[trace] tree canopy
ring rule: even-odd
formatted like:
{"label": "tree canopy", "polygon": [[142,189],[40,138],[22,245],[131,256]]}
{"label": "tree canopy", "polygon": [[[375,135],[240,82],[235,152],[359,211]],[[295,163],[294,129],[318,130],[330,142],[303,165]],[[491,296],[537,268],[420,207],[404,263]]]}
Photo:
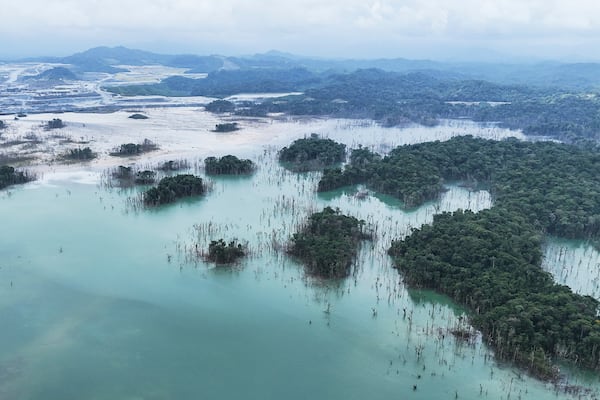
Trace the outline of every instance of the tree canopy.
{"label": "tree canopy", "polygon": [[203,195],[206,191],[206,189],[202,179],[190,174],[184,174],[171,177],[161,178],[157,187],[150,188],[142,194],[143,203],[147,206],[157,206],[173,202],[180,198]]}
{"label": "tree canopy", "polygon": [[251,174],[256,168],[255,164],[250,159],[239,159],[238,157],[231,155],[227,155],[220,158],[212,157],[207,157],[204,161],[206,174],[215,175],[232,175]]}
{"label": "tree canopy", "polygon": [[344,161],[346,157],[346,146],[329,139],[320,138],[317,134],[313,134],[309,137],[295,140],[291,145],[280,150],[279,155],[279,160],[295,170],[305,171],[310,170],[318,170]]}
{"label": "tree canopy", "polygon": [[325,278],[340,278],[345,277],[349,274],[357,253],[357,249],[360,241],[369,237],[364,230],[364,222],[353,217],[342,214],[339,209],[335,210],[327,206],[323,211],[312,214],[303,228],[292,236],[289,251],[294,256],[303,262],[308,274]]}

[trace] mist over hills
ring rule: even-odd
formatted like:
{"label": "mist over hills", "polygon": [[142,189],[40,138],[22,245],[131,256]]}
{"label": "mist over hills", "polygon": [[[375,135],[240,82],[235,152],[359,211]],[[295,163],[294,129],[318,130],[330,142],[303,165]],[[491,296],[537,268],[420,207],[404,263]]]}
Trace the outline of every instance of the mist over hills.
{"label": "mist over hills", "polygon": [[75,73],[94,72],[116,73],[127,69],[122,66],[161,65],[186,69],[191,73],[208,73],[220,70],[255,69],[295,69],[302,68],[314,73],[332,72],[345,73],[363,69],[375,68],[391,72],[422,72],[439,79],[479,79],[502,84],[522,84],[545,87],[553,87],[575,89],[595,89],[600,87],[600,63],[573,63],[547,62],[528,64],[476,62],[461,62],[457,63],[426,60],[413,60],[401,58],[379,59],[329,59],[305,57],[277,51],[244,56],[204,55],[183,54],[173,55],[161,54],[119,46],[117,47],[97,47],[65,57],[50,57],[30,58],[22,61],[33,61],[71,64]]}

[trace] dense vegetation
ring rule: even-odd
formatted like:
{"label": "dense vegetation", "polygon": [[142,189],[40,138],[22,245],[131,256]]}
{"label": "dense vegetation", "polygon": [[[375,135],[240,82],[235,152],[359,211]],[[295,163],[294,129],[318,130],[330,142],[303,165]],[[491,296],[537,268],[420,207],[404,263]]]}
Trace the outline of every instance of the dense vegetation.
{"label": "dense vegetation", "polygon": [[208,174],[219,175],[223,174],[228,175],[232,175],[251,174],[255,169],[255,165],[250,159],[239,159],[238,157],[231,155],[227,155],[220,158],[212,157],[208,157],[204,160],[205,166],[205,172]]}
{"label": "dense vegetation", "polygon": [[208,254],[206,255],[206,259],[217,264],[230,264],[234,263],[247,254],[247,248],[235,240],[226,243],[224,239],[220,239],[215,241],[211,241],[208,248]]}
{"label": "dense vegetation", "polygon": [[63,154],[62,158],[69,161],[88,161],[93,159],[97,157],[96,153],[92,151],[90,147],[80,148],[72,149],[68,150],[65,154]]}
{"label": "dense vegetation", "polygon": [[291,145],[280,150],[279,155],[279,161],[287,164],[291,169],[303,171],[312,170],[318,170],[334,164],[343,162],[346,157],[346,146],[329,139],[324,139],[313,133],[310,137],[295,140]]}
{"label": "dense vegetation", "polygon": [[132,143],[121,144],[119,147],[114,149],[110,154],[112,156],[119,156],[124,157],[137,155],[156,150],[158,149],[158,145],[148,139],[144,139],[143,142],[138,144]]}
{"label": "dense vegetation", "polygon": [[0,130],[5,129],[6,127],[6,125],[4,121],[0,120]]}
{"label": "dense vegetation", "polygon": [[0,165],[0,189],[3,189],[9,186],[17,184],[21,184],[26,183],[33,180],[34,178],[25,172],[15,170],[15,168],[7,165]]}
{"label": "dense vegetation", "polygon": [[215,127],[214,132],[223,133],[236,131],[240,129],[237,123],[233,122],[234,123],[224,123],[216,124]]}
{"label": "dense vegetation", "polygon": [[159,182],[158,186],[147,190],[142,195],[143,203],[148,206],[156,206],[170,203],[175,201],[180,198],[203,195],[206,191],[206,189],[202,179],[190,174],[183,174],[175,176],[162,178]]}
{"label": "dense vegetation", "polygon": [[323,211],[315,213],[310,216],[306,225],[292,237],[289,252],[302,261],[308,274],[326,278],[337,278],[346,277],[350,272],[357,253],[357,249],[360,241],[369,237],[364,230],[364,222],[353,217],[341,214],[339,210],[326,207]]}
{"label": "dense vegetation", "polygon": [[548,142],[523,142],[512,139],[499,142],[460,136],[446,142],[433,142],[396,148],[388,156],[381,158],[365,149],[356,150],[346,171],[328,171],[330,184],[336,178],[345,183],[359,180],[398,196],[405,196],[406,187],[412,188],[408,195],[415,199],[415,205],[435,195],[445,180],[460,180],[488,186],[496,200],[493,208],[476,214],[462,211],[435,217],[433,225],[416,230],[408,237],[393,243],[390,252],[409,285],[435,289],[448,295],[471,310],[472,324],[482,331],[487,342],[495,348],[499,358],[516,362],[542,378],[553,378],[557,374],[551,363],[555,357],[571,360],[589,368],[600,368],[600,323],[598,319],[599,302],[589,297],[574,294],[566,287],[555,284],[550,276],[541,269],[541,243],[545,234],[596,241],[600,235],[600,154],[571,146]]}

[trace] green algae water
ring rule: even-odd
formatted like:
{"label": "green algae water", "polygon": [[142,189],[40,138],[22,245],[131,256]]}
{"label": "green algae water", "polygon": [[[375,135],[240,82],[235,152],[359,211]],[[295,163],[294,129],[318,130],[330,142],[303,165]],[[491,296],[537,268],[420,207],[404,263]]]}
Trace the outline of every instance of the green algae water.
{"label": "green algae water", "polygon": [[[408,290],[386,254],[391,240],[409,234],[411,229],[430,222],[436,213],[467,207],[476,211],[491,206],[489,193],[452,186],[437,200],[414,210],[404,210],[397,200],[372,194],[363,200],[355,196],[356,187],[323,194],[314,193],[319,174],[295,174],[282,169],[268,150],[256,157],[260,170],[252,177],[211,178],[213,189],[207,196],[151,210],[135,208],[136,192],[105,188],[87,173],[48,176],[41,182],[0,192],[0,399],[283,399],[379,399],[402,398],[427,399],[555,399],[569,396],[496,361],[478,336],[468,341],[457,340],[448,332],[461,325],[463,311],[444,297],[425,291]],[[375,241],[362,244],[352,277],[329,283],[306,278],[301,266],[284,254],[285,241],[309,213],[325,206],[337,207],[345,213],[364,219],[375,234]],[[233,268],[216,268],[196,257],[196,246],[205,247],[210,240],[220,238],[246,240],[252,255]],[[569,382],[592,389],[586,396],[593,398],[600,383],[593,374],[568,373]]]}

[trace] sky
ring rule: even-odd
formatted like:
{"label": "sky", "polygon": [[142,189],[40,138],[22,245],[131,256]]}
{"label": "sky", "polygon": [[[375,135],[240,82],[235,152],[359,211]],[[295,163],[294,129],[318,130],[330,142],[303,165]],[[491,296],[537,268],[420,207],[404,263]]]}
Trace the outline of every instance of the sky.
{"label": "sky", "polygon": [[0,0],[0,58],[9,58],[49,55],[64,56],[96,46],[124,46],[169,54],[178,53],[238,55],[266,52],[274,49],[301,55],[334,58],[420,58],[457,61],[461,60],[482,61],[511,59],[528,60],[550,59],[566,61],[600,60],[596,50],[600,48],[600,1],[594,0],[268,0]]}

